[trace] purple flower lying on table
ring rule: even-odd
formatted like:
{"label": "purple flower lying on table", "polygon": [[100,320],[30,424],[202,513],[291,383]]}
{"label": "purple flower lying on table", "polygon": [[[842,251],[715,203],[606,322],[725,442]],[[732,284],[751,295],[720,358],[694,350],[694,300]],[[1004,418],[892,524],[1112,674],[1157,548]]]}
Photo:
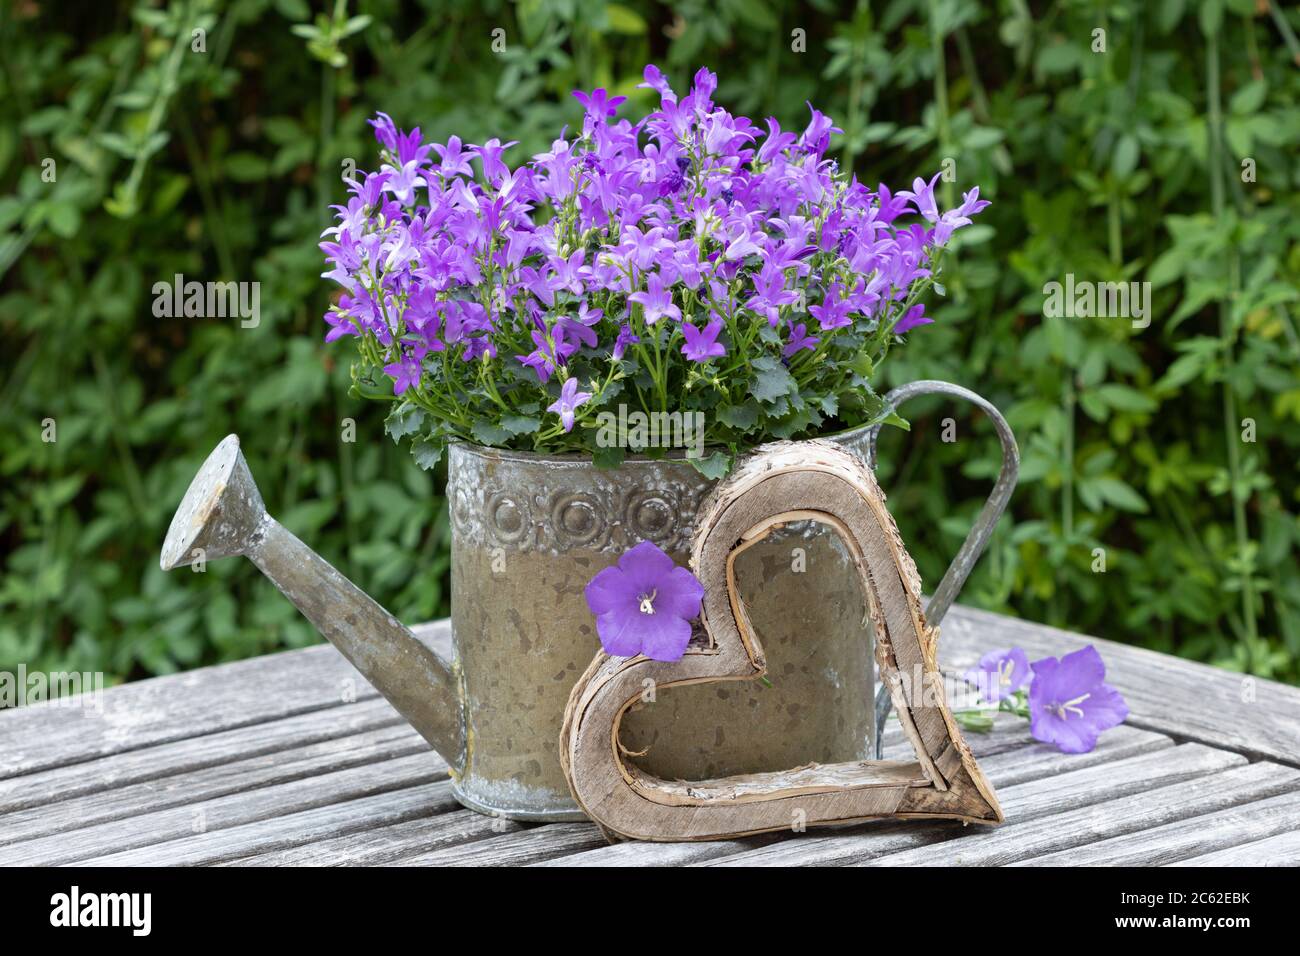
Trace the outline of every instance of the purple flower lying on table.
{"label": "purple flower lying on table", "polygon": [[1084,753],[1093,750],[1100,732],[1123,723],[1130,712],[1125,701],[1116,689],[1104,683],[1105,667],[1095,647],[1089,645],[1060,659],[1048,658],[1033,663],[1034,678],[1029,691],[1029,705],[1032,735],[1038,740],[1055,744],[1065,753]]}
{"label": "purple flower lying on table", "polygon": [[[1048,657],[1030,664],[1021,648],[990,652],[982,658],[977,668],[967,672],[965,680],[978,686],[985,702],[998,704],[998,710],[1030,719],[1032,736],[1037,740],[1055,745],[1064,753],[1086,753],[1093,749],[1101,732],[1123,723],[1130,711],[1118,690],[1104,682],[1105,666],[1094,646],[1089,645],[1060,659]],[[977,707],[957,711],[954,716],[963,726],[976,731],[991,730],[993,711]],[[1032,676],[1027,693],[1023,688],[1032,669]]]}
{"label": "purple flower lying on table", "polygon": [[1030,665],[1024,651],[1018,647],[1006,650],[989,652],[981,658],[977,667],[967,672],[965,679],[978,687],[984,700],[990,703],[997,703],[1010,697],[1030,679]]}
{"label": "purple flower lying on table", "polygon": [[690,621],[699,616],[704,588],[690,571],[674,564],[673,559],[651,542],[645,541],[625,552],[616,565],[604,569],[595,575],[584,590],[588,605],[597,618],[597,631],[604,650],[611,655],[625,657],[641,654],[654,660],[677,661],[683,656],[691,636]]}

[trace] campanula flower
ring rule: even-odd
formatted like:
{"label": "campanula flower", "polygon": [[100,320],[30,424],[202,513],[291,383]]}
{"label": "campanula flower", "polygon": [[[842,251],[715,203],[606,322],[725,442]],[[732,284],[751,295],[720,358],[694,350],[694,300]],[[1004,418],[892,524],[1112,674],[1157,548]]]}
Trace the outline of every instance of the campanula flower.
{"label": "campanula flower", "polygon": [[1032,733],[1036,740],[1054,744],[1064,753],[1085,753],[1093,749],[1101,732],[1124,722],[1130,711],[1118,690],[1104,682],[1105,666],[1093,644],[1059,658],[1046,658],[1032,663],[1033,677],[1028,698]]}
{"label": "campanula flower", "polygon": [[598,88],[588,93],[578,90],[573,91],[572,95],[583,105],[588,114],[601,120],[615,116],[619,105],[626,100],[625,96],[610,97],[605,89]]}
{"label": "campanula flower", "polygon": [[407,355],[398,362],[385,366],[384,371],[393,378],[393,391],[395,395],[401,395],[411,386],[418,384],[421,373],[420,363],[413,356]]}
{"label": "campanula flower", "polygon": [[715,313],[712,319],[703,330],[697,330],[690,322],[684,322],[681,328],[686,341],[681,350],[688,360],[699,363],[705,362],[714,357],[722,357],[726,355],[726,348],[716,340],[723,327],[723,319]]}
{"label": "campanula flower", "polygon": [[996,703],[1009,698],[1029,681],[1031,674],[1029,662],[1023,649],[1017,647],[1006,650],[989,652],[982,657],[977,666],[965,674],[965,679],[977,687],[983,699],[989,703]]}
{"label": "campanula flower", "polygon": [[496,183],[504,177],[509,172],[501,157],[505,149],[517,145],[517,140],[502,144],[498,138],[494,137],[489,139],[481,146],[469,146],[469,152],[480,159],[485,179],[491,183]]}
{"label": "campanula flower", "polygon": [[924,316],[924,303],[918,303],[907,311],[894,327],[894,333],[902,334],[918,326],[932,323],[933,319]]}
{"label": "campanula flower", "polygon": [[665,287],[662,277],[657,273],[651,273],[647,280],[647,289],[628,296],[630,302],[642,305],[646,324],[652,326],[665,317],[677,320],[681,320],[681,311],[672,301],[671,290]]}
{"label": "campanula flower", "polygon": [[559,398],[546,409],[560,415],[565,432],[571,431],[575,423],[575,412],[577,408],[592,398],[592,393],[577,391],[578,383],[576,377],[570,377],[563,384]]}
{"label": "campanula flower", "polygon": [[586,586],[585,595],[589,608],[596,617],[597,630],[603,649],[612,656],[628,657],[640,654],[655,660],[680,661],[689,643],[692,629],[690,621],[700,615],[704,588],[689,570],[674,563],[672,558],[651,542],[645,540],[624,553],[615,565],[599,571]]}
{"label": "campanula flower", "polygon": [[787,359],[803,349],[814,350],[819,341],[819,337],[807,336],[806,323],[797,323],[790,332],[789,339],[783,349],[783,354]]}
{"label": "campanula flower", "polygon": [[614,360],[621,360],[624,356],[629,346],[637,344],[641,341],[640,337],[635,334],[630,326],[626,323],[621,326],[611,353]]}
{"label": "campanula flower", "polygon": [[835,281],[827,290],[823,302],[819,305],[810,306],[808,312],[818,319],[821,330],[828,331],[850,325],[852,321],[849,315],[850,309],[850,303],[840,298],[843,290],[839,283]]}

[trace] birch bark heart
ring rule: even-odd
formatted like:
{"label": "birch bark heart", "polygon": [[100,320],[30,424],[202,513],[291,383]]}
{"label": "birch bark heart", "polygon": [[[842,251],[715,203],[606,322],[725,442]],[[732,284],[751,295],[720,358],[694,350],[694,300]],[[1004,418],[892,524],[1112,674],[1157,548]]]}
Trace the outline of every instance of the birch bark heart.
{"label": "birch bark heart", "polygon": [[[571,692],[560,739],[561,761],[574,798],[609,837],[659,841],[710,840],[791,828],[845,823],[880,817],[961,819],[966,822],[999,823],[1004,819],[992,788],[979,769],[949,711],[936,661],[937,630],[927,626],[921,604],[919,578],[873,475],[856,456],[826,441],[773,443],[760,448],[715,489],[700,511],[692,556],[692,567],[706,589],[702,618],[709,642],[692,645],[678,662],[658,662],[643,657],[617,658],[599,652]],[[875,631],[877,664],[916,757],[915,761],[876,761],[804,766],[784,771],[697,781],[666,781],[647,774],[630,762],[619,742],[620,721],[646,689],[701,682],[758,679],[767,670],[761,640],[735,587],[735,558],[786,521],[821,521],[840,534],[858,569]]]}

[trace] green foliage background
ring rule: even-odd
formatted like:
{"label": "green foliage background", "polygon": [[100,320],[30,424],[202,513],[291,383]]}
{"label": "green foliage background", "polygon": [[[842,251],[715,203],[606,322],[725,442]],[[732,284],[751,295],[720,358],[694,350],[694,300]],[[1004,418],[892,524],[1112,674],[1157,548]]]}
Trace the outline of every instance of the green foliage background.
{"label": "green foliage background", "polygon": [[[215,562],[202,574],[158,571],[157,553],[172,511],[202,458],[226,432],[238,432],[272,512],[404,620],[447,614],[448,533],[439,473],[423,473],[382,433],[382,408],[348,398],[347,351],[321,344],[328,291],[316,242],[348,159],[368,169],[376,153],[366,118],[379,108],[435,137],[519,139],[515,163],[580,118],[568,91],[604,85],[651,105],[636,85],[644,62],[658,62],[680,87],[699,64],[720,73],[719,103],[799,129],[809,99],[846,129],[837,158],[869,182],[903,186],[954,159],[953,193],[977,183],[994,205],[963,235],[934,324],[892,353],[883,386],[934,376],[976,388],[1005,410],[1019,437],[1025,465],[1013,507],[963,595],[964,602],[1290,681],[1300,681],[1300,481],[1300,339],[1296,336],[1300,219],[1300,11],[1263,0],[789,2],[770,0],[599,1],[357,0],[148,0],[136,3],[9,0],[0,18],[0,668],[103,670],[125,680],[315,642],[313,631],[247,562]],[[882,440],[882,475],[904,535],[931,586],[957,548],[998,466],[990,427],[963,408],[919,402],[904,409],[914,428]],[[150,287],[179,273],[189,279],[261,282],[261,326],[244,330],[236,319],[155,319]],[[1139,331],[1123,320],[1044,318],[1043,283],[1076,279],[1151,281],[1152,325]],[[958,442],[940,442],[942,418],[957,418]],[[345,418],[356,420],[356,443],[341,441]],[[54,419],[58,441],[42,441],[43,420]]]}

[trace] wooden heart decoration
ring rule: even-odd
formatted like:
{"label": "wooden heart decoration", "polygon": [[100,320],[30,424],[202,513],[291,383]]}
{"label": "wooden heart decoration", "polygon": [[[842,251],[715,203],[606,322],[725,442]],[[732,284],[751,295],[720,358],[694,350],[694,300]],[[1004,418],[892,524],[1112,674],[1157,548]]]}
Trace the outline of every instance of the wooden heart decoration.
{"label": "wooden heart decoration", "polygon": [[[936,661],[937,630],[928,627],[920,601],[920,580],[872,473],[851,453],[826,441],[772,443],[761,447],[716,488],[700,510],[691,563],[705,590],[702,617],[709,644],[692,644],[679,662],[659,662],[644,657],[618,658],[599,652],[571,691],[560,739],[561,762],[575,799],[608,836],[657,841],[710,840],[805,826],[840,824],[881,817],[955,819],[992,825],[1005,819],[992,788],[980,770],[949,711]],[[622,718],[652,680],[658,689],[679,684],[760,678],[767,670],[762,645],[736,589],[734,565],[739,554],[785,523],[808,520],[822,521],[841,536],[858,569],[875,631],[877,665],[916,756],[916,761],[873,761],[805,766],[789,770],[696,781],[667,781],[647,774],[627,761],[618,737]]]}

